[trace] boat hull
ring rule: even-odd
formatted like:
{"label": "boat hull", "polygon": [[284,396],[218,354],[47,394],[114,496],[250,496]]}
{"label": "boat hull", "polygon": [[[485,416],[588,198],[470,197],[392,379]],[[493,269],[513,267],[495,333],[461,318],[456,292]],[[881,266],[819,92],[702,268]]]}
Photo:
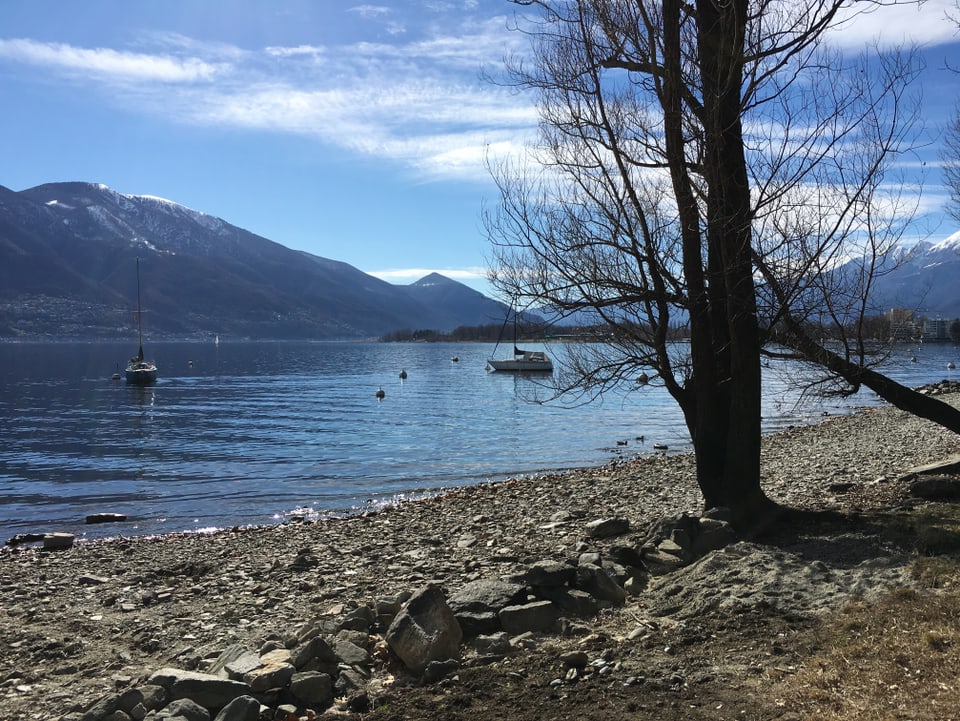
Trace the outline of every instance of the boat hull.
{"label": "boat hull", "polygon": [[142,367],[128,367],[125,371],[125,379],[128,384],[141,385],[150,385],[156,382],[157,376],[157,367],[151,364],[142,364]]}
{"label": "boat hull", "polygon": [[534,358],[494,359],[489,359],[488,364],[494,371],[528,373],[552,373],[553,369],[553,365],[549,358],[545,357]]}

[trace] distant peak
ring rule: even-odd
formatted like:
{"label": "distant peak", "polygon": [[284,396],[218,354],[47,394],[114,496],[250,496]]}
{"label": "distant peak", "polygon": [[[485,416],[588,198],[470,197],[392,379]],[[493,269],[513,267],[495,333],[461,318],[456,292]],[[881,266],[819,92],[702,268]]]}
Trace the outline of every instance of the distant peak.
{"label": "distant peak", "polygon": [[447,285],[456,283],[457,282],[437,272],[433,272],[411,284],[413,286],[421,287],[425,286],[438,285],[442,284]]}

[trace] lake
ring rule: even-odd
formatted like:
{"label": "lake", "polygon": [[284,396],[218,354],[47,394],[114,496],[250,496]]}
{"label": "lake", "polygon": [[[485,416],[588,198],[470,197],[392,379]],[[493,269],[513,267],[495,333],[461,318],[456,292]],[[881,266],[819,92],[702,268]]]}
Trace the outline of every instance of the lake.
{"label": "lake", "polygon": [[[653,444],[667,445],[672,452],[690,449],[679,411],[661,387],[653,384],[582,405],[548,402],[547,380],[485,371],[492,344],[239,342],[173,343],[149,343],[146,356],[158,362],[160,376],[156,386],[141,388],[110,379],[135,349],[128,343],[0,343],[0,542],[18,533],[68,531],[87,538],[206,530],[237,525],[277,523],[292,516],[320,517],[354,512],[444,489],[533,473],[604,464],[616,458],[654,453]],[[847,400],[797,405],[798,393],[779,373],[766,373],[763,415],[767,432],[878,402],[869,391]],[[904,383],[916,385],[956,376],[945,364],[960,361],[956,345],[901,348],[886,372]],[[85,525],[86,515],[99,512],[124,513],[130,520],[121,524]],[[562,356],[562,345],[549,351]]]}

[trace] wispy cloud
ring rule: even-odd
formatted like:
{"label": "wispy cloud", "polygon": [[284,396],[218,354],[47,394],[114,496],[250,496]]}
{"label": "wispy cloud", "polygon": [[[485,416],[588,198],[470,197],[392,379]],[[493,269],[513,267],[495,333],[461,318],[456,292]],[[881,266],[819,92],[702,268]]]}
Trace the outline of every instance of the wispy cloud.
{"label": "wispy cloud", "polygon": [[182,58],[166,55],[125,52],[106,48],[81,48],[61,43],[43,43],[25,39],[0,40],[0,57],[31,65],[43,66],[68,73],[78,73],[96,76],[105,79],[153,81],[161,83],[181,83],[210,82],[228,70],[229,66],[223,63],[213,63],[197,58]]}
{"label": "wispy cloud", "polygon": [[484,268],[474,267],[475,268],[447,269],[411,268],[376,271],[365,271],[367,274],[395,284],[411,283],[433,273],[438,273],[447,277],[461,282],[486,281],[487,272]]}
{"label": "wispy cloud", "polygon": [[[441,33],[411,42],[270,46],[254,52],[231,46],[206,45],[183,37],[151,37],[142,41],[154,43],[154,52],[81,47],[24,40],[0,40],[0,60],[46,68],[48,82],[62,76],[72,83],[87,82],[124,110],[168,118],[169,122],[304,135],[341,148],[398,163],[427,178],[487,178],[483,160],[489,146],[525,141],[536,125],[536,115],[529,98],[517,96],[480,78],[481,67],[499,63],[516,34],[507,33],[503,17],[477,22],[466,21]],[[356,6],[350,10],[366,19],[382,20],[392,12],[388,7],[370,4]]]}
{"label": "wispy cloud", "polygon": [[914,44],[920,46],[934,46],[957,41],[957,26],[947,18],[950,13],[956,14],[956,0],[925,0],[921,3],[894,3],[890,4],[850,3],[844,14],[849,20],[831,32],[830,42],[843,48],[858,49],[868,45],[887,47]]}

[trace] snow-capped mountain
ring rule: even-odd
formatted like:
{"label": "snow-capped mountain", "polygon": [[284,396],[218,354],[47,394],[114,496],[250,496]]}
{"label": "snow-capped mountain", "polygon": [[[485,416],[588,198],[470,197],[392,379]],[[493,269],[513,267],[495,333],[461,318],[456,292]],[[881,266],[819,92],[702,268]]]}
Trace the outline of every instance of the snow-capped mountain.
{"label": "snow-capped mountain", "polygon": [[874,301],[877,306],[887,308],[904,308],[926,317],[960,318],[960,231],[938,242],[921,242],[910,248],[905,248],[889,266],[889,272],[879,276],[875,282]]}
{"label": "snow-capped mountain", "polygon": [[[505,316],[505,307],[462,284],[441,276],[422,286],[393,286],[347,264],[288,248],[215,217],[157,197],[121,194],[103,185],[87,183],[51,183],[16,193],[0,185],[0,335],[119,336],[129,331],[136,294],[135,260],[140,257],[147,325],[154,334],[183,336],[215,334],[257,338],[352,338],[377,336],[400,328],[450,330],[460,325],[494,324]],[[450,296],[438,303],[437,287]]]}

